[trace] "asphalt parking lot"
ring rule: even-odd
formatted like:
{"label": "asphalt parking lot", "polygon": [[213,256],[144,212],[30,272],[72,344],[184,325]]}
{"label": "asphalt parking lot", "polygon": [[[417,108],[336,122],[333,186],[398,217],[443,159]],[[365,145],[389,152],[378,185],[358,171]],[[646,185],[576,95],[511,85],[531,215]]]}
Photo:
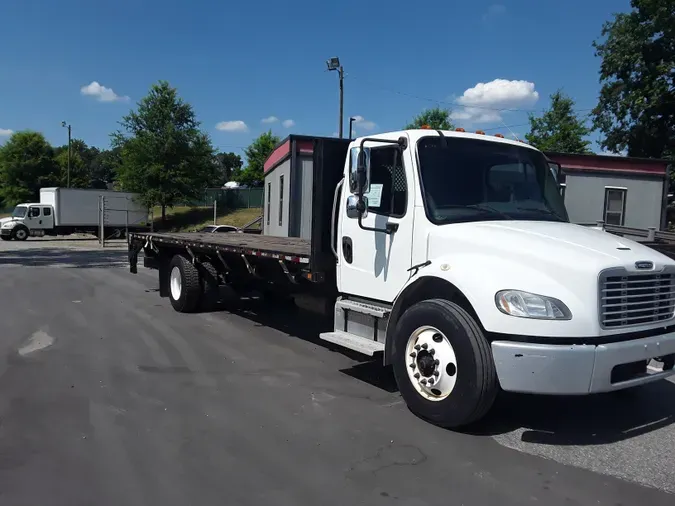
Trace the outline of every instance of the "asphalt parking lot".
{"label": "asphalt parking lot", "polygon": [[24,243],[0,242],[0,310],[3,318],[0,345],[0,505],[264,505],[400,504],[405,505],[675,505],[675,383],[664,381],[616,395],[577,398],[503,397],[489,419],[469,435],[435,428],[410,414],[397,393],[391,371],[320,342],[317,335],[326,323],[306,314],[290,316],[250,300],[226,311],[189,315],[175,313],[166,299],[159,298],[155,274],[140,267],[138,276],[128,273],[124,241],[102,249],[92,240],[30,239]]}

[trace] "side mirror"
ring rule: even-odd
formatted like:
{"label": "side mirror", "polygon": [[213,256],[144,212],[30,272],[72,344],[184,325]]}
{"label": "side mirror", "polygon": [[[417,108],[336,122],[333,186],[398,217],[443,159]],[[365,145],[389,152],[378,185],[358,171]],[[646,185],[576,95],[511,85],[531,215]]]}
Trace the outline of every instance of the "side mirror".
{"label": "side mirror", "polygon": [[368,193],[370,185],[370,148],[364,148],[361,150],[357,148],[352,148],[350,159],[350,192],[355,195],[360,196]]}
{"label": "side mirror", "polygon": [[560,184],[561,166],[561,165],[555,162],[553,162],[549,161],[548,164],[556,182],[556,183]]}

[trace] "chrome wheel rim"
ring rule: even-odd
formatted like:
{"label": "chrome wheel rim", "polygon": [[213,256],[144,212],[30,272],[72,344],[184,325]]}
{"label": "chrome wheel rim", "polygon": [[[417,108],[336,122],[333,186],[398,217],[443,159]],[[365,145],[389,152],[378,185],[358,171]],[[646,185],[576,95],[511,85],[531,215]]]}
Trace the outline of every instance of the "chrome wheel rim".
{"label": "chrome wheel rim", "polygon": [[180,270],[178,266],[173,266],[170,276],[170,286],[171,294],[174,300],[179,300],[182,292],[182,278]]}
{"label": "chrome wheel rim", "polygon": [[444,334],[434,327],[425,326],[419,328],[412,333],[408,340],[405,357],[407,373],[411,383],[422,397],[431,401],[441,401],[447,398],[453,391],[455,387],[458,373],[457,360],[453,346]]}

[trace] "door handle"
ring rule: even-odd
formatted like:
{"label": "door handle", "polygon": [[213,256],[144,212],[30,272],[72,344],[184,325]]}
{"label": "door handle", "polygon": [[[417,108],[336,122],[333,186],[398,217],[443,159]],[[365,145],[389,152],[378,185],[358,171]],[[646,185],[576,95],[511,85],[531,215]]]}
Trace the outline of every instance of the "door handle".
{"label": "door handle", "polygon": [[351,237],[344,236],[342,239],[342,251],[344,259],[347,263],[351,264],[353,260],[353,246]]}

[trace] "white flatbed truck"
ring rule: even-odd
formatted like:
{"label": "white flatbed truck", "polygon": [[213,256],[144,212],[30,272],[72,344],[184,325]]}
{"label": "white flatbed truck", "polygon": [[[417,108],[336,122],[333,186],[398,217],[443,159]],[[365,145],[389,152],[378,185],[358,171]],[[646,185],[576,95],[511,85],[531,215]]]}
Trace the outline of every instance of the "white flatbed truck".
{"label": "white flatbed truck", "polygon": [[[271,163],[289,156],[291,161],[312,150],[312,192],[301,199],[285,165],[266,175],[263,229],[262,235],[132,233],[129,246],[130,269],[136,273],[139,252],[143,251],[145,266],[158,269],[160,296],[169,297],[176,311],[187,312],[212,309],[224,284],[236,291],[252,286],[329,301],[335,329],[320,338],[368,355],[382,354],[384,364],[391,364],[403,399],[416,415],[445,427],[464,427],[487,414],[500,390],[550,395],[584,395],[618,390],[665,378],[675,373],[675,262],[653,249],[603,231],[569,223],[553,167],[541,152],[524,143],[478,134],[422,129],[385,133],[352,141],[320,138],[290,140],[290,153],[272,153]],[[292,206],[310,199],[309,238],[300,236],[301,226],[275,227],[284,210],[284,197]],[[277,178],[280,189],[271,186]]]}

